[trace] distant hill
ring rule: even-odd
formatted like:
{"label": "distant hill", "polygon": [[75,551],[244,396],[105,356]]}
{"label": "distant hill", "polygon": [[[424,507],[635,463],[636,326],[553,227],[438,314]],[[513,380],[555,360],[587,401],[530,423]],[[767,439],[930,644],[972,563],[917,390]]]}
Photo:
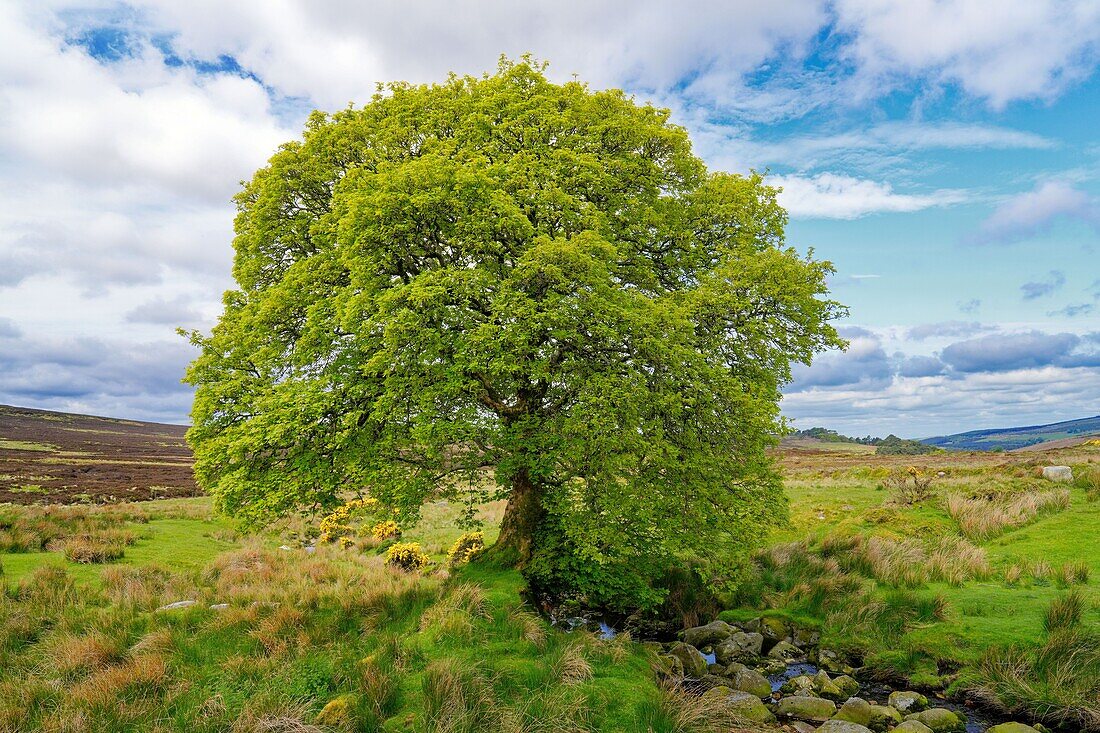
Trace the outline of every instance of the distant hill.
{"label": "distant hill", "polygon": [[184,438],[187,428],[182,426],[106,418],[0,405],[0,503],[49,503],[104,502],[199,495],[192,475],[192,454]]}
{"label": "distant hill", "polygon": [[971,431],[957,434],[923,439],[923,443],[940,448],[962,450],[1017,450],[1048,443],[1058,442],[1058,447],[1069,447],[1093,437],[1100,437],[1100,416],[1086,418],[1043,425]]}

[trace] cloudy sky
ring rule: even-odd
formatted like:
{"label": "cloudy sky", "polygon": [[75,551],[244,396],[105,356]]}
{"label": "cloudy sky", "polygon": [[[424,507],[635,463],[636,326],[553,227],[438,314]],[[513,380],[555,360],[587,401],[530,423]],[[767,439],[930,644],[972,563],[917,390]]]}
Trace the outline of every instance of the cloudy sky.
{"label": "cloudy sky", "polygon": [[973,428],[1053,421],[1100,413],[1100,4],[1092,0],[890,0],[671,2],[504,2],[284,0],[105,2],[0,2],[0,403],[186,423],[191,394],[178,380],[192,354],[174,327],[209,328],[218,316],[220,293],[230,285],[232,194],[281,142],[297,137],[307,112],[365,102],[380,80],[428,81],[494,69],[498,55],[530,52],[551,62],[551,75],[622,88],[672,110],[712,169],[768,169],[790,213],[789,241],[837,264],[833,293],[852,308],[843,328],[852,346],[799,371],[783,405],[798,427],[825,425],[850,433],[922,436]]}

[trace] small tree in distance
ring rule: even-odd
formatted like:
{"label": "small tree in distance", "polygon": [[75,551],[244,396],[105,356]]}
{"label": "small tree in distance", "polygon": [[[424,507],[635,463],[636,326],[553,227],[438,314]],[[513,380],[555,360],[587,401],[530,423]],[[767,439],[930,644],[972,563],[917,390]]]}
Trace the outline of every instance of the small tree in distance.
{"label": "small tree in distance", "polygon": [[670,566],[691,559],[709,580],[733,580],[747,552],[786,514],[780,483],[765,450],[780,427],[778,402],[792,362],[809,363],[816,351],[844,345],[830,324],[844,309],[824,296],[831,264],[802,257],[784,244],[785,213],[760,175],[709,174],[665,109],[637,105],[619,90],[595,91],[580,83],[551,84],[542,67],[524,58],[481,78],[453,76],[439,85],[389,84],[363,108],[310,116],[302,141],[286,143],[238,194],[234,272],[238,287],[225,294],[223,315],[210,336],[190,334],[201,351],[186,377],[197,389],[188,438],[196,451],[196,476],[223,511],[260,523],[299,509],[329,509],[356,491],[370,494],[408,524],[429,498],[508,499],[495,554],[524,567],[535,582],[620,607],[649,605],[660,599],[652,581]]}

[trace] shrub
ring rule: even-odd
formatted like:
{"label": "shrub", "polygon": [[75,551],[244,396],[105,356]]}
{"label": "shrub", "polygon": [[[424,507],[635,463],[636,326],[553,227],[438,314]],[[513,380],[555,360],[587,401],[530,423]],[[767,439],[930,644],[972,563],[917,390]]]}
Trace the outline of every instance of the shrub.
{"label": "shrub", "polygon": [[370,531],[371,536],[379,540],[394,539],[400,537],[401,532],[396,522],[392,520],[387,520],[374,524]]}
{"label": "shrub", "polygon": [[453,567],[469,562],[474,556],[484,548],[484,536],[481,531],[464,533],[459,537],[451,548],[448,554],[448,562]]}
{"label": "shrub", "polygon": [[423,552],[419,543],[411,542],[409,543],[396,543],[388,549],[385,557],[388,565],[399,568],[407,572],[418,572],[424,570],[430,563],[430,558]]}
{"label": "shrub", "polygon": [[319,542],[328,543],[336,542],[341,537],[355,534],[351,524],[353,517],[357,514],[373,510],[378,507],[378,501],[373,498],[351,500],[337,508],[321,520]]}
{"label": "shrub", "polygon": [[883,487],[889,491],[893,500],[897,503],[908,505],[927,500],[935,494],[932,488],[933,477],[924,475],[915,467],[910,467],[903,469],[896,469],[882,481]]}

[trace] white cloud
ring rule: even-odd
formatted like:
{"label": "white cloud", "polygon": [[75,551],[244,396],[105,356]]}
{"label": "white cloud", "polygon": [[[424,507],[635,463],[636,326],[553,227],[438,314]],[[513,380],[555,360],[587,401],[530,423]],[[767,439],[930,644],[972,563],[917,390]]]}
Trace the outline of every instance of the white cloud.
{"label": "white cloud", "polygon": [[1031,191],[1022,193],[1003,201],[981,225],[977,234],[972,239],[979,242],[986,241],[1007,242],[1029,238],[1048,230],[1058,218],[1078,219],[1089,223],[1100,229],[1100,202],[1065,181],[1051,180],[1039,184]]}
{"label": "white cloud", "polygon": [[840,29],[853,35],[854,40],[846,52],[870,85],[881,85],[899,76],[919,78],[938,85],[952,83],[998,108],[1018,99],[1051,99],[1094,69],[1100,49],[1100,5],[1092,0],[1003,0],[993,3],[968,0],[838,0],[835,7]]}
{"label": "white cloud", "polygon": [[959,191],[943,190],[925,194],[904,194],[895,192],[890,184],[833,173],[822,173],[811,177],[795,176],[777,176],[770,181],[772,185],[783,187],[779,199],[792,217],[846,219],[854,219],[868,214],[888,212],[912,212],[933,207],[945,206],[961,202],[966,197]]}

